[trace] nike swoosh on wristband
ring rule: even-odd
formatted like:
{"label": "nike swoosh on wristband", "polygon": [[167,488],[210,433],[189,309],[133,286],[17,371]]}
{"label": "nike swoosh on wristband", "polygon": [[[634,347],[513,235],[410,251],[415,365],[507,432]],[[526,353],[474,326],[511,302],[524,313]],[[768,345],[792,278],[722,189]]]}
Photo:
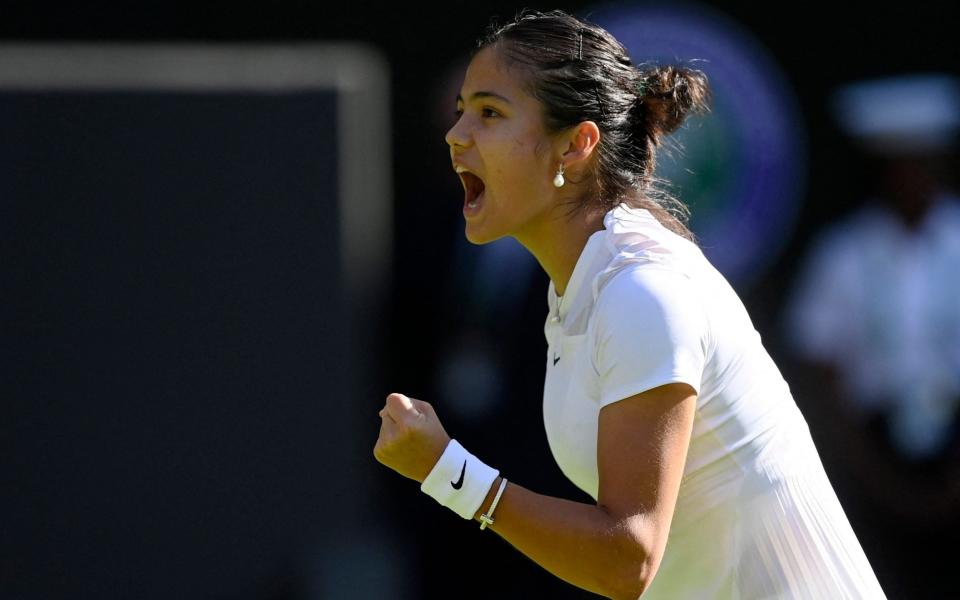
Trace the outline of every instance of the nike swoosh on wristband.
{"label": "nike swoosh on wristband", "polygon": [[560,356],[556,355],[555,354],[553,361],[553,365],[556,365],[560,359]]}
{"label": "nike swoosh on wristband", "polygon": [[453,488],[458,490],[462,487],[464,480],[465,469],[466,465],[466,460],[464,462],[461,473],[458,482],[450,482]]}

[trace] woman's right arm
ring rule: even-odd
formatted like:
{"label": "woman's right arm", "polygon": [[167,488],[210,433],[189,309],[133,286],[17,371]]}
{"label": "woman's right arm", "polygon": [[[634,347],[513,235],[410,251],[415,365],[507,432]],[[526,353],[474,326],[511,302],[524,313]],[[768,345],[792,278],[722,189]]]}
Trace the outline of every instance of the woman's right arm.
{"label": "woman's right arm", "polygon": [[[684,384],[668,384],[607,405],[601,410],[598,435],[599,498],[596,506],[538,494],[509,481],[495,511],[492,529],[518,550],[555,575],[576,586],[610,598],[636,600],[650,584],[662,558],[677,497],[692,429],[696,397],[693,389]],[[490,505],[499,486],[499,477],[475,517],[479,517]]]}

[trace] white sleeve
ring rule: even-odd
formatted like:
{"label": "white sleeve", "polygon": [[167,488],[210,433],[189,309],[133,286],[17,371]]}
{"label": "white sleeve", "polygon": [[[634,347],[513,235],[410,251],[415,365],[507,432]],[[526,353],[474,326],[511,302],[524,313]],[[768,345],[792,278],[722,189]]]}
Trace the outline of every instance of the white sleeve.
{"label": "white sleeve", "polygon": [[665,384],[682,382],[688,384],[699,394],[706,357],[708,333],[706,314],[690,280],[683,274],[662,269],[640,268],[625,271],[615,276],[600,292],[597,302],[594,360],[600,383],[600,404],[604,406]]}

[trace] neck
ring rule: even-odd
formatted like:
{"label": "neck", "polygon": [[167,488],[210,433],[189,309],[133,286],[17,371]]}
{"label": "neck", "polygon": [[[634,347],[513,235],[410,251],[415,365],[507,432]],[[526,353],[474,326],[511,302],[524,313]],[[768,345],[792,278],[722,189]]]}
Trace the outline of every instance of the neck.
{"label": "neck", "polygon": [[536,230],[517,235],[516,239],[535,256],[541,266],[550,278],[558,295],[562,296],[565,292],[578,260],[591,234],[604,229],[603,218],[606,212],[594,210],[595,211],[579,211],[568,217],[563,211],[549,219]]}

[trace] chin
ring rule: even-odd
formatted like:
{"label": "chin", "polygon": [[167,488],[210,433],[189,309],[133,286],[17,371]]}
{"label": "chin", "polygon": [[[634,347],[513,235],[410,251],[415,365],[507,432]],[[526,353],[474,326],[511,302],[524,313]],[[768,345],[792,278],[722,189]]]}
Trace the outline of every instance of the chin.
{"label": "chin", "polygon": [[465,228],[465,238],[471,243],[477,245],[482,245],[490,243],[505,237],[505,234],[493,234],[469,222],[467,222]]}
{"label": "chin", "polygon": [[489,243],[494,240],[490,238],[479,234],[471,230],[469,226],[465,229],[465,236],[467,240],[471,243],[475,245],[483,245]]}

